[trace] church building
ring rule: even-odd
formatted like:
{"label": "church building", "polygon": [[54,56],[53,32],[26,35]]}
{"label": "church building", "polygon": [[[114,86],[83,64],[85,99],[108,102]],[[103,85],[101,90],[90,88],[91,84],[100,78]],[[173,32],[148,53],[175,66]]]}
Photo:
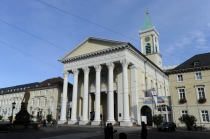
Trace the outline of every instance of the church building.
{"label": "church building", "polygon": [[[117,124],[121,126],[133,126],[133,124],[141,125],[141,121],[145,121],[150,127],[152,124],[152,115],[157,114],[161,114],[165,117],[165,121],[171,121],[172,117],[171,118],[169,83],[168,77],[162,70],[162,57],[159,51],[158,33],[152,24],[147,10],[143,27],[139,32],[141,40],[141,52],[128,42],[119,41],[93,37],[89,37],[60,59],[58,60],[64,64],[63,75],[64,73],[64,81],[61,113],[59,123],[60,124],[67,122],[67,109],[66,105],[67,101],[67,91],[69,74],[73,74],[74,78],[73,83],[73,92],[71,110],[71,117],[68,121],[68,124],[73,124],[77,123],[81,125],[89,124],[94,125],[106,124],[107,123]],[[152,101],[156,99],[158,101]]]}

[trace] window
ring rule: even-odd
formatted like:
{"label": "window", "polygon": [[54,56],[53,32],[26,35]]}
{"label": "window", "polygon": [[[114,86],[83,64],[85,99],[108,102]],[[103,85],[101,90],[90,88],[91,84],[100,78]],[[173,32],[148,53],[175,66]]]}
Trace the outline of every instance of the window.
{"label": "window", "polygon": [[185,89],[181,88],[179,90],[179,98],[181,99],[185,99],[186,98],[185,95]]}
{"label": "window", "polygon": [[38,99],[37,102],[37,106],[40,106],[40,99]]}
{"label": "window", "polygon": [[205,94],[204,89],[203,87],[198,87],[197,89],[198,95],[198,99],[205,98]]}
{"label": "window", "polygon": [[188,114],[187,110],[182,110],[181,112],[181,116],[186,115]]}
{"label": "window", "polygon": [[177,80],[178,82],[182,82],[183,80],[183,75],[177,75]]}
{"label": "window", "polygon": [[34,106],[34,98],[32,101],[32,106]]}
{"label": "window", "polygon": [[45,107],[47,103],[47,99],[44,99],[44,105]]}
{"label": "window", "polygon": [[172,117],[171,114],[168,114],[168,121],[171,122],[172,121]]}
{"label": "window", "polygon": [[45,95],[47,95],[47,91],[49,90],[45,90]]}
{"label": "window", "polygon": [[194,61],[194,66],[199,66],[199,62],[197,60],[195,63]]}
{"label": "window", "polygon": [[41,89],[39,92],[39,95],[41,95]]}
{"label": "window", "polygon": [[208,122],[209,121],[209,117],[208,112],[207,110],[203,110],[201,111],[202,117],[203,122]]}
{"label": "window", "polygon": [[196,72],[195,75],[195,79],[198,80],[202,80],[202,76],[201,72]]}
{"label": "window", "polygon": [[146,54],[150,54],[151,52],[151,48],[150,43],[147,43],[145,47],[146,49]]}
{"label": "window", "polygon": [[52,93],[54,93],[54,89],[52,89]]}

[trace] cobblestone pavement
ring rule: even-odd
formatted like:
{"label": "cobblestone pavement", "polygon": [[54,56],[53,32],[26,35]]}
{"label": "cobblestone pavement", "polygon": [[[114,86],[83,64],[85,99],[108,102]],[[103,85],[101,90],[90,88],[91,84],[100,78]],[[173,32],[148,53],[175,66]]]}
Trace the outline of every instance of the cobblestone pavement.
{"label": "cobblestone pavement", "polygon": [[[53,127],[48,126],[46,127],[42,127],[41,129],[37,130],[19,130],[14,131],[9,134],[5,132],[0,132],[0,139],[68,139],[103,139],[104,137],[103,128],[96,126],[78,126],[74,125],[74,126],[67,125],[63,125],[56,129]],[[210,131],[205,132],[187,131],[178,130],[174,132],[160,132],[155,129],[148,128],[148,139],[209,139],[210,137]],[[114,139],[118,139],[119,133],[124,132],[128,135],[128,139],[140,139],[140,131],[141,127],[115,127],[113,128],[118,131],[117,132],[116,134],[115,132]]]}

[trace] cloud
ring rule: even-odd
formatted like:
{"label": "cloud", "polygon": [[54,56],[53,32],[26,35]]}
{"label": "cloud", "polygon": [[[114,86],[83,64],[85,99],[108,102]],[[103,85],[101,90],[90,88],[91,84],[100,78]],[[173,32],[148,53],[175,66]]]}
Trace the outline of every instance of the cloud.
{"label": "cloud", "polygon": [[[210,47],[207,46],[207,39],[206,39],[209,33],[204,30],[206,29],[200,29],[198,30],[192,31],[183,36],[181,40],[178,42],[176,42],[166,49],[167,52],[170,53],[174,51],[176,48],[176,50],[179,49],[193,48],[198,49],[206,50]],[[208,25],[209,27],[210,25],[210,24]]]}

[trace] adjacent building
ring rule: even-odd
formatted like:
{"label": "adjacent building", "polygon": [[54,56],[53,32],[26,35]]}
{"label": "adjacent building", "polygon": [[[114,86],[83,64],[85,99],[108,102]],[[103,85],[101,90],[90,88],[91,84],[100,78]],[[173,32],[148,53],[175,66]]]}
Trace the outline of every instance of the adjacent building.
{"label": "adjacent building", "polygon": [[21,107],[21,103],[23,99],[26,89],[30,89],[30,87],[35,86],[39,84],[39,82],[35,82],[33,83],[32,83],[20,85],[9,87],[4,88],[0,88],[0,115],[2,115],[4,119],[6,119],[7,120],[10,115],[11,117],[12,111],[12,103],[15,102],[16,104],[15,108],[13,112],[13,116],[15,116],[19,111]]}
{"label": "adjacent building", "polygon": [[166,74],[169,75],[170,87],[171,96],[172,100],[173,120],[178,124],[181,124],[178,119],[181,115],[187,114],[194,115],[197,119],[197,125],[203,125],[210,126],[209,116],[210,114],[210,101],[209,103],[210,97],[209,93],[210,87],[210,53],[206,53],[202,54],[199,54],[192,57],[175,68],[171,70],[166,71]]}
{"label": "adjacent building", "polygon": [[65,117],[68,118],[70,117],[70,113],[71,111],[70,106],[71,108],[72,90],[72,84],[68,83],[67,84],[67,96],[66,96],[62,99],[63,89],[63,78],[59,77],[55,77],[57,78],[51,78],[37,84],[29,89],[30,93],[30,98],[28,104],[28,112],[36,117],[38,115],[42,115],[45,119],[47,114],[52,114],[53,118],[56,119],[56,117],[57,113],[59,118],[60,112],[60,106],[61,102],[64,98],[65,99],[66,105],[66,113]]}
{"label": "adjacent building", "polygon": [[[64,65],[63,73],[64,77],[63,95],[67,96],[68,93],[67,86],[69,74],[73,74],[74,76],[71,119],[68,120],[68,124],[74,124],[79,122],[79,125],[84,125],[90,122],[92,125],[100,125],[101,120],[105,123],[119,124],[121,126],[132,126],[134,123],[139,124],[144,121],[151,126],[152,124],[152,115],[157,114],[161,114],[165,115],[165,121],[171,121],[172,119],[170,105],[170,99],[169,82],[168,78],[161,69],[162,65],[162,57],[159,52],[158,33],[152,24],[148,12],[143,27],[139,32],[141,36],[141,52],[135,48],[131,43],[100,38],[90,37],[85,40],[64,56],[60,60]],[[67,122],[66,115],[66,101],[63,96],[61,112],[60,124]],[[151,91],[154,91],[158,95],[157,102],[159,106],[157,108],[152,98]],[[91,114],[94,114],[94,118],[91,122]]]}

